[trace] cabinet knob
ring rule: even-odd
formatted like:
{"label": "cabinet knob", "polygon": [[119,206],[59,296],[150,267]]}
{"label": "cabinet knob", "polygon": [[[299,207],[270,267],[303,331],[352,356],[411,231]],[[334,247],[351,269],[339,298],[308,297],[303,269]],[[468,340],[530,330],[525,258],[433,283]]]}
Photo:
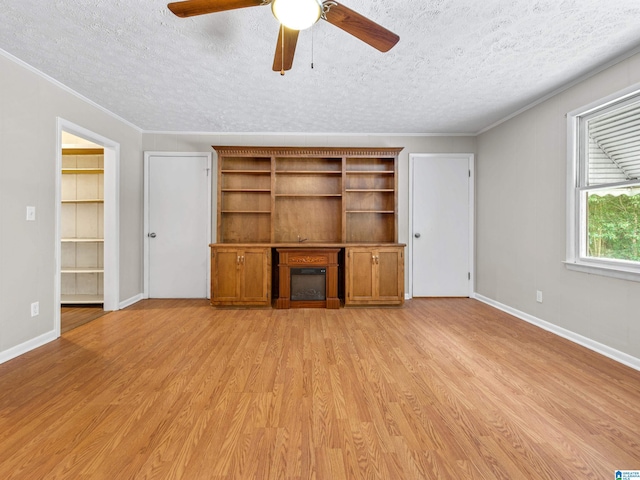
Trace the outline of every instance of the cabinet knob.
{"label": "cabinet knob", "polygon": [[414,236],[416,238],[420,238],[421,236],[421,234],[419,233],[415,233]]}
{"label": "cabinet knob", "polygon": [[151,233],[150,234],[149,232],[148,237],[152,238],[156,238],[156,233],[154,232]]}

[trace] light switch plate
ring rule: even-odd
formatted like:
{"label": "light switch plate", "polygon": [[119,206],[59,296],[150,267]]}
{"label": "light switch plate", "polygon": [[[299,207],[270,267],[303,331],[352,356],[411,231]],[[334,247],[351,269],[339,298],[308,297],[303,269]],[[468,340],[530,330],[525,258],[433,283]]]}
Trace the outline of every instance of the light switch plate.
{"label": "light switch plate", "polygon": [[29,221],[35,221],[36,219],[36,210],[35,206],[27,206],[26,209],[26,220]]}

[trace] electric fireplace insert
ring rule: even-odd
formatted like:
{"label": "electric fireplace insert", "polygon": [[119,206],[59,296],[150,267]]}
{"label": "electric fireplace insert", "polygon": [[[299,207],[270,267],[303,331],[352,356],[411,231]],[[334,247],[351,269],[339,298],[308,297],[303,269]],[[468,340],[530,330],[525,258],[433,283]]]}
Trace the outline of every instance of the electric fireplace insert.
{"label": "electric fireplace insert", "polygon": [[290,268],[290,297],[291,301],[326,301],[326,268]]}

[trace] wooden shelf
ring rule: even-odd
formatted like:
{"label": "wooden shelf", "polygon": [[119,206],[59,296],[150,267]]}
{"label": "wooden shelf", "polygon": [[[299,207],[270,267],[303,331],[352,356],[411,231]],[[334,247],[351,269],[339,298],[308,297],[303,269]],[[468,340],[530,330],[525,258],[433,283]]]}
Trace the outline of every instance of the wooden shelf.
{"label": "wooden shelf", "polygon": [[61,273],[77,274],[94,273],[104,273],[104,269],[99,267],[67,267],[61,269]]}
{"label": "wooden shelf", "polygon": [[63,168],[62,170],[62,174],[102,174],[104,173],[104,169],[102,168]]}
{"label": "wooden shelf", "polygon": [[346,213],[349,214],[367,213],[384,214],[392,214],[396,213],[392,210],[347,210]]}
{"label": "wooden shelf", "polygon": [[224,169],[226,170],[221,170],[221,173],[226,174],[246,174],[269,175],[271,174],[271,170],[257,170],[237,169]]}
{"label": "wooden shelf", "polygon": [[370,175],[389,174],[391,175],[395,173],[393,170],[348,170],[347,168],[346,173],[348,175]]}
{"label": "wooden shelf", "polygon": [[343,195],[341,194],[333,194],[329,193],[323,194],[321,193],[317,194],[311,193],[309,194],[275,194],[275,197],[279,198],[286,197],[340,197]]}
{"label": "wooden shelf", "polygon": [[332,170],[276,170],[276,175],[343,175],[341,170],[336,171]]}
{"label": "wooden shelf", "polygon": [[104,304],[104,299],[103,295],[90,295],[77,294],[73,295],[61,295],[61,304]]}
{"label": "wooden shelf", "polygon": [[76,203],[74,204],[83,203],[104,203],[104,199],[83,199],[79,200],[61,200],[61,203],[66,203],[71,204]]}
{"label": "wooden shelf", "polygon": [[345,191],[349,193],[359,193],[374,192],[378,192],[393,193],[396,191],[393,189],[346,189]]}
{"label": "wooden shelf", "polygon": [[221,213],[226,214],[271,214],[271,211],[251,210],[222,210]]}
{"label": "wooden shelf", "polygon": [[104,242],[104,239],[92,238],[63,238],[62,237],[61,242],[68,243],[85,243],[100,242]]}
{"label": "wooden shelf", "polygon": [[225,188],[221,189],[222,192],[243,193],[247,192],[250,193],[269,193],[272,191],[269,189],[264,189],[254,188],[256,189],[248,188]]}
{"label": "wooden shelf", "polygon": [[62,155],[104,155],[104,148],[77,148],[75,147],[71,148],[64,147],[62,150]]}

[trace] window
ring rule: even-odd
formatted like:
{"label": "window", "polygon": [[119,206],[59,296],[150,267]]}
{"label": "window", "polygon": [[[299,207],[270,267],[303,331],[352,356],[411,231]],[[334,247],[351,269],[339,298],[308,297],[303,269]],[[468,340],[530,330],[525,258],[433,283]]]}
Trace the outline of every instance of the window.
{"label": "window", "polygon": [[568,203],[567,268],[640,281],[640,93],[638,87],[595,103],[568,115],[569,147],[568,184]]}

